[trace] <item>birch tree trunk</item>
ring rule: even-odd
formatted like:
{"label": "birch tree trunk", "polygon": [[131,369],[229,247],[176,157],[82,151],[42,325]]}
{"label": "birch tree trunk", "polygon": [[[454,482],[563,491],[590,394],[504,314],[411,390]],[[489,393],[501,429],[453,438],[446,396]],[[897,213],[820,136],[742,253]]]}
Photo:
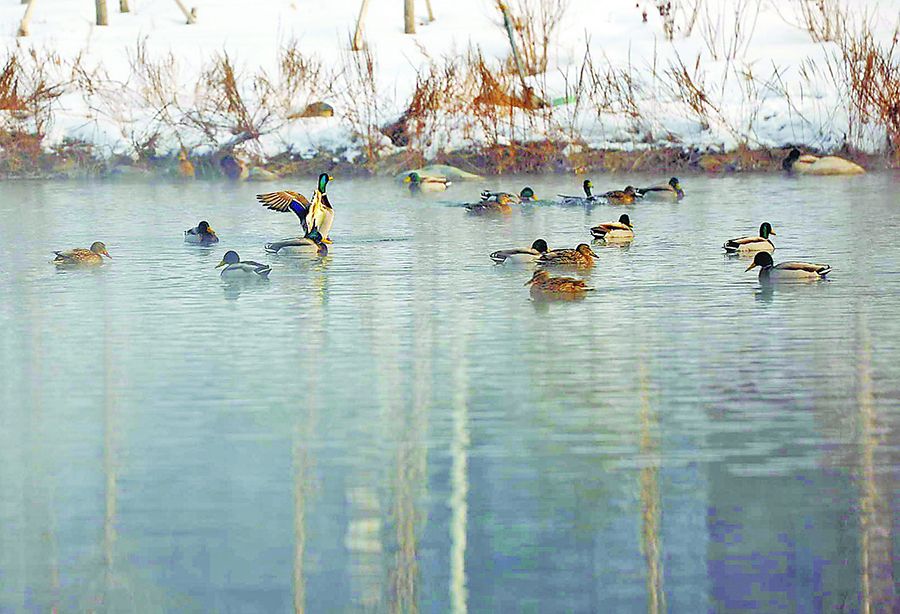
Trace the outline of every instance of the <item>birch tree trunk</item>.
{"label": "birch tree trunk", "polygon": [[404,10],[405,34],[415,34],[415,17],[414,0],[405,0]]}
{"label": "birch tree trunk", "polygon": [[369,0],[362,0],[360,11],[358,18],[355,32],[352,41],[352,50],[355,51],[362,49],[364,24],[368,8]]}
{"label": "birch tree trunk", "polygon": [[431,4],[431,0],[425,0],[426,7],[428,15],[428,21],[432,23],[435,19],[432,8]]}
{"label": "birch tree trunk", "polygon": [[196,8],[193,8],[189,11],[183,3],[179,0],[174,0],[184,15],[186,19],[186,24],[192,24],[196,23]]}
{"label": "birch tree trunk", "polygon": [[126,13],[130,12],[130,8],[128,2],[128,0],[120,0],[119,3],[120,9],[120,13]]}
{"label": "birch tree trunk", "polygon": [[31,17],[36,0],[30,0],[26,3],[28,4],[16,35],[20,37],[25,37],[29,35],[29,28]]}
{"label": "birch tree trunk", "polygon": [[96,25],[101,26],[108,26],[107,7],[106,0],[95,0],[96,12]]}

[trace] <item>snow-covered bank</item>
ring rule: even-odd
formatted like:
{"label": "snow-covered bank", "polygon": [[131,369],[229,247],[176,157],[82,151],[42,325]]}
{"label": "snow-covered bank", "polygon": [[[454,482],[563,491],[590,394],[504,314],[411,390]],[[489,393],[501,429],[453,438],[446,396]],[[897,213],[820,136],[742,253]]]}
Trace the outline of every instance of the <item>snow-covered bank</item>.
{"label": "snow-covered bank", "polygon": [[[884,151],[891,126],[861,114],[847,76],[852,70],[838,41],[866,31],[899,73],[900,50],[895,51],[900,2],[860,0],[690,0],[669,2],[576,0],[508,0],[514,18],[532,9],[531,26],[541,32],[542,15],[557,15],[559,24],[549,34],[546,69],[523,80],[546,106],[529,103],[513,65],[503,19],[494,0],[430,0],[437,20],[426,24],[425,3],[420,1],[416,35],[404,35],[401,1],[371,0],[365,32],[366,52],[349,50],[359,8],[358,1],[272,0],[250,4],[236,0],[195,0],[198,22],[187,26],[175,2],[132,0],[130,13],[119,13],[116,1],[109,4],[110,26],[94,27],[93,3],[64,0],[36,0],[29,37],[14,37],[25,6],[10,2],[0,7],[7,57],[18,57],[18,96],[23,97],[40,82],[53,95],[25,105],[0,105],[7,131],[41,134],[44,149],[73,139],[90,144],[102,156],[152,157],[184,150],[192,157],[233,148],[247,157],[268,158],[289,150],[307,157],[326,150],[351,161],[366,161],[408,150],[433,158],[443,152],[532,141],[572,142],[574,148],[632,150],[668,147],[693,147],[728,150],[802,144],[826,151],[848,146],[868,152]],[[335,110],[333,117],[302,117],[311,102],[325,102]],[[405,119],[392,142],[381,129],[401,117]]]}

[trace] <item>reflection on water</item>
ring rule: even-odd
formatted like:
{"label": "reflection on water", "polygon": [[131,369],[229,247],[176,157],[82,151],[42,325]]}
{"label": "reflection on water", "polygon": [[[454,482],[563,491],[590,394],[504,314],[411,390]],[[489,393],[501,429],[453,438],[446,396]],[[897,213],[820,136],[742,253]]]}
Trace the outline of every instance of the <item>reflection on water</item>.
{"label": "reflection on water", "polygon": [[[524,286],[530,271],[491,264],[488,252],[541,238],[567,248],[589,239],[588,228],[619,212],[536,205],[502,218],[473,218],[452,204],[505,184],[456,185],[445,195],[417,200],[389,181],[334,182],[335,242],[326,258],[266,256],[261,245],[294,231],[295,220],[256,207],[253,185],[139,185],[144,202],[133,208],[134,184],[20,183],[0,185],[0,361],[0,611],[585,611],[889,611],[896,606],[897,509],[900,251],[894,177],[883,175],[830,181],[772,177],[684,178],[689,197],[680,204],[641,204],[629,211],[638,236],[628,245],[597,246],[599,264],[585,276],[597,290],[580,303],[533,302]],[[744,260],[721,257],[723,239],[756,229],[766,219],[780,231],[776,260],[809,259],[834,266],[831,283],[762,288]],[[50,251],[88,244],[103,239],[115,259],[101,270],[56,272]],[[270,282],[238,286],[221,280],[215,267],[226,248],[273,266]],[[222,236],[220,247],[198,248],[181,243],[181,231],[201,214]],[[544,193],[573,191],[566,177],[531,177],[524,181]]]}

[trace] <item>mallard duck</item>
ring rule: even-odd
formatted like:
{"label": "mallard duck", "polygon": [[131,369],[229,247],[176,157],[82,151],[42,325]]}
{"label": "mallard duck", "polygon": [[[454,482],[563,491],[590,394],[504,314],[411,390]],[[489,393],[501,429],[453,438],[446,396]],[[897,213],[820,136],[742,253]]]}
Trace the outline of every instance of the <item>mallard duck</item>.
{"label": "mallard duck", "polygon": [[502,192],[493,192],[485,190],[481,194],[482,202],[490,200],[496,200],[501,197],[505,197],[511,201],[516,203],[537,201],[538,199],[534,192],[531,188],[526,186],[518,195]]}
{"label": "mallard duck", "polygon": [[468,212],[475,215],[498,214],[507,214],[512,212],[511,205],[520,203],[519,197],[515,195],[506,193],[496,193],[482,192],[482,200],[478,203],[472,203],[464,205]]}
{"label": "mallard duck", "polygon": [[537,261],[540,266],[566,266],[580,268],[591,268],[594,264],[594,259],[598,257],[592,250],[589,245],[583,243],[578,245],[575,249],[564,249],[549,251],[542,254]]}
{"label": "mallard duck", "polygon": [[272,210],[282,212],[292,212],[299,218],[304,234],[304,238],[310,238],[315,242],[332,243],[328,237],[334,218],[334,212],[326,193],[326,189],[328,182],[334,179],[326,173],[321,173],[318,179],[317,187],[313,194],[312,202],[306,199],[302,194],[287,190],[256,195],[257,200],[264,206]]}
{"label": "mallard duck", "polygon": [[532,244],[530,248],[517,248],[505,250],[499,250],[490,254],[490,258],[496,263],[501,264],[507,263],[526,264],[536,262],[540,256],[548,251],[548,245],[544,239],[537,239]]}
{"label": "mallard duck", "polygon": [[583,280],[569,277],[553,277],[545,270],[534,271],[532,278],[523,285],[531,286],[530,292],[532,297],[537,299],[546,298],[553,298],[565,300],[571,300],[583,297],[586,292],[594,290],[587,286]]}
{"label": "mallard duck", "polygon": [[755,254],[753,262],[745,270],[749,271],[757,266],[761,268],[759,275],[760,282],[777,282],[810,281],[822,279],[831,271],[830,265],[801,262],[785,262],[775,265],[770,253],[766,251],[760,251]]}
{"label": "mallard duck", "polygon": [[201,221],[197,227],[184,231],[184,242],[193,244],[208,245],[218,243],[219,239],[215,231],[212,229],[207,221]]}
{"label": "mallard duck", "polygon": [[776,235],[770,223],[765,222],[760,225],[758,236],[746,236],[728,240],[723,245],[723,249],[729,253],[749,253],[763,251],[769,252],[774,251],[775,247],[769,237]]}
{"label": "mallard duck", "polygon": [[637,193],[634,187],[629,185],[623,190],[619,190],[609,191],[599,196],[604,199],[605,199],[607,203],[615,205],[629,205],[634,203],[637,196]]}
{"label": "mallard duck", "polygon": [[220,276],[224,279],[228,280],[232,279],[236,280],[243,279],[267,279],[272,269],[267,265],[252,261],[241,261],[239,256],[234,250],[229,250],[224,255],[221,261],[215,268],[225,267],[221,272]]}
{"label": "mallard duck", "polygon": [[858,164],[836,156],[828,156],[820,157],[809,154],[802,155],[798,148],[793,148],[782,162],[782,168],[789,173],[816,175],[850,175],[865,174],[865,169]]}
{"label": "mallard duck", "polygon": [[112,258],[103,242],[97,241],[91,245],[89,249],[80,248],[76,248],[66,251],[54,251],[55,257],[53,261],[55,265],[60,267],[73,266],[95,266],[100,265],[104,262],[101,256]]}
{"label": "mallard duck", "polygon": [[181,177],[191,179],[195,178],[195,170],[194,166],[188,158],[187,153],[183,150],[181,150],[178,157],[179,162],[178,167],[178,172]]}
{"label": "mallard duck", "polygon": [[590,204],[597,202],[599,198],[592,194],[593,185],[591,179],[585,179],[582,185],[585,196],[575,196],[559,194],[558,195],[561,199],[560,204],[567,205]]}
{"label": "mallard duck", "polygon": [[403,179],[404,183],[408,183],[410,192],[416,193],[419,192],[436,192],[445,190],[453,183],[444,176],[423,176],[416,172],[411,172]]}
{"label": "mallard duck", "polygon": [[637,196],[647,199],[660,200],[670,200],[679,201],[686,195],[680,185],[678,178],[673,177],[666,183],[659,184],[645,188],[640,188],[636,189]]}
{"label": "mallard duck", "polygon": [[289,254],[310,254],[315,253],[321,256],[327,255],[328,251],[327,245],[321,241],[316,240],[308,237],[296,237],[283,239],[276,242],[268,243],[264,246],[266,252],[271,253],[284,255]]}
{"label": "mallard duck", "polygon": [[613,240],[629,240],[634,238],[634,234],[633,227],[627,214],[622,214],[617,222],[610,222],[601,224],[591,228],[591,233],[596,239]]}

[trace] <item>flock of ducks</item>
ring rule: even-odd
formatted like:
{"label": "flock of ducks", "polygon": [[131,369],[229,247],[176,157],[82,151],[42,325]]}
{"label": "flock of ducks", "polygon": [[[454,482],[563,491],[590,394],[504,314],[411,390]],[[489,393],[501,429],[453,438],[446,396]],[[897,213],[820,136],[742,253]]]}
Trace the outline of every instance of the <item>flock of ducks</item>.
{"label": "flock of ducks", "polygon": [[[571,300],[581,298],[592,290],[583,279],[551,275],[551,269],[590,270],[598,257],[589,244],[582,243],[571,249],[550,249],[546,241],[539,238],[528,247],[497,250],[488,255],[496,264],[530,265],[536,269],[526,283],[533,298]],[[328,173],[321,173],[310,199],[295,191],[285,190],[256,195],[260,204],[272,211],[295,214],[304,234],[264,244],[264,251],[271,254],[328,254],[329,236],[334,220],[334,210],[326,192],[328,183],[334,179]],[[775,264],[771,254],[776,248],[770,237],[777,236],[770,223],[763,222],[757,234],[730,239],[722,245],[726,253],[754,258],[746,272],[758,267],[760,283],[822,280],[831,270],[830,265],[792,261]],[[677,177],[673,177],[667,182],[643,188],[627,187],[594,195],[591,179],[582,183],[583,196],[559,195],[558,203],[564,205],[591,205],[596,204],[631,205],[644,200],[681,201],[686,195]],[[786,171],[810,174],[857,174],[865,171],[854,163],[834,156],[820,157],[804,155],[794,148],[782,162]],[[518,193],[483,191],[479,202],[463,205],[471,215],[509,214],[516,204],[539,201],[531,187],[525,187]],[[216,267],[222,269],[220,275],[225,280],[267,279],[271,271],[270,265],[241,259],[237,252],[229,249]],[[111,258],[104,243],[97,241],[87,249],[81,248],[55,252],[54,264],[58,267],[93,267],[103,264],[103,257]],[[604,243],[628,243],[636,237],[629,214],[622,214],[617,220],[599,224],[589,229],[592,239]],[[444,191],[452,183],[448,178],[410,172],[402,179],[413,193]],[[197,226],[184,231],[184,242],[211,247],[219,242],[219,237],[207,221],[201,221]]]}

